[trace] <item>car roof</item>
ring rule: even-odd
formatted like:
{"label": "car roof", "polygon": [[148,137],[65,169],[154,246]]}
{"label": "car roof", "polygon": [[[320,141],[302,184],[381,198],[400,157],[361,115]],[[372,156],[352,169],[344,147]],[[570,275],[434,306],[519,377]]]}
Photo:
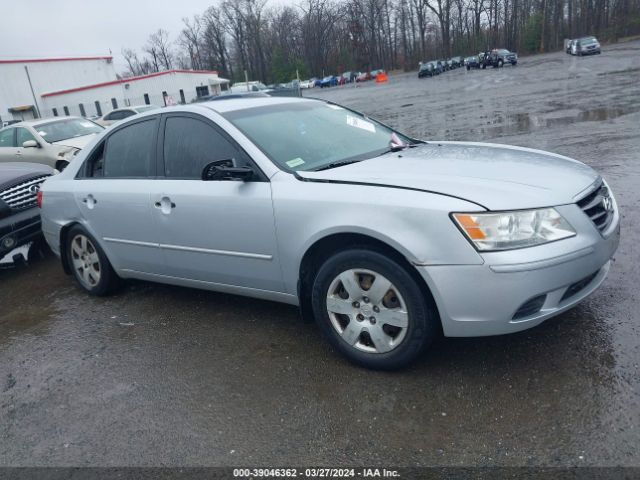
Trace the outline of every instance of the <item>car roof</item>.
{"label": "car roof", "polygon": [[244,98],[230,98],[224,101],[217,101],[203,102],[197,105],[206,107],[219,113],[224,113],[239,110],[274,105],[296,104],[303,103],[315,103],[319,102],[318,100],[290,97],[246,97]]}

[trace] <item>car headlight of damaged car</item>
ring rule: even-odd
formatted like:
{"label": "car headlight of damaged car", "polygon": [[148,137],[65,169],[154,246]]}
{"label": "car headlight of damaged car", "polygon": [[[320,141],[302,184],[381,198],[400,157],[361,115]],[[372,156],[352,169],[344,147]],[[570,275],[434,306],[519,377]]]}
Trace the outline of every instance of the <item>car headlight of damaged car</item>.
{"label": "car headlight of damaged car", "polygon": [[534,246],[574,236],[576,232],[558,211],[553,208],[544,208],[533,210],[523,210],[508,212],[482,213],[453,213],[452,217],[465,235],[479,251],[504,250]]}

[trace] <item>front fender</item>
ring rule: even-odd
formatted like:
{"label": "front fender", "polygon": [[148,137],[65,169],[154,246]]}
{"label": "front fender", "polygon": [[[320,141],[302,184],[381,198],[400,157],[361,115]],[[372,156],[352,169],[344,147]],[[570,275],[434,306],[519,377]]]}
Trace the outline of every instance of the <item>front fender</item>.
{"label": "front fender", "polygon": [[424,192],[386,187],[296,180],[293,176],[283,172],[272,177],[273,198],[276,232],[284,282],[288,293],[295,294],[300,265],[304,255],[310,247],[323,238],[339,233],[354,233],[368,236],[386,244],[399,252],[415,265],[471,264],[483,264],[482,259],[449,218],[449,212],[478,210],[478,206],[466,201],[446,196]]}

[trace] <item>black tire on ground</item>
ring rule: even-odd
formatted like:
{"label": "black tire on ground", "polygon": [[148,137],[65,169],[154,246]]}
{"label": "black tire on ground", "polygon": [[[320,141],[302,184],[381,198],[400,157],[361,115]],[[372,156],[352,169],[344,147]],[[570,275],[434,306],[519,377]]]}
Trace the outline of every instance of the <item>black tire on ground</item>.
{"label": "black tire on ground", "polygon": [[499,60],[498,62],[498,66],[499,68],[503,67],[504,64],[502,60]]}
{"label": "black tire on ground", "polygon": [[[64,247],[66,250],[66,257],[69,269],[72,273],[78,285],[85,291],[91,295],[100,296],[105,296],[115,291],[120,284],[120,279],[115,272],[101,247],[92,235],[86,231],[86,229],[79,225],[74,225],[67,234],[67,241]],[[73,262],[74,254],[72,247],[73,243],[81,239],[82,236],[89,240],[91,247],[89,250],[95,251],[98,257],[100,278],[94,285],[88,286],[83,283],[80,271],[75,267]]]}
{"label": "black tire on ground", "polygon": [[467,71],[471,70],[470,69],[470,67],[468,64],[466,67]]}
{"label": "black tire on ground", "polygon": [[[318,271],[313,283],[311,295],[314,317],[321,330],[333,347],[339,351],[355,364],[371,369],[392,370],[405,366],[421,354],[436,336],[439,329],[439,320],[437,311],[431,299],[426,298],[417,282],[405,268],[384,254],[364,247],[351,249],[336,254],[327,259]],[[327,296],[332,282],[342,273],[354,269],[359,269],[373,271],[389,280],[396,292],[403,298],[408,314],[408,324],[405,335],[401,342],[391,350],[385,353],[363,351],[346,342],[332,324],[327,307]],[[350,322],[356,322],[353,318]]]}

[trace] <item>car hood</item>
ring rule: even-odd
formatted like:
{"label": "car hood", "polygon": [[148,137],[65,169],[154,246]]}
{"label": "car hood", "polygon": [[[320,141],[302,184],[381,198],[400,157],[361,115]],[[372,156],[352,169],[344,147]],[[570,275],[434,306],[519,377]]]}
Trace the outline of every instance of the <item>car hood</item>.
{"label": "car hood", "polygon": [[89,143],[93,139],[96,134],[90,134],[88,135],[84,135],[79,137],[75,137],[59,141],[52,143],[55,145],[81,149]]}
{"label": "car hood", "polygon": [[52,175],[55,171],[50,167],[45,165],[39,164],[22,162],[18,163],[10,162],[12,163],[0,163],[0,190],[24,180],[34,177],[44,175]]}
{"label": "car hood", "polygon": [[490,210],[505,210],[544,207],[572,203],[601,177],[594,170],[582,163],[563,156],[532,149],[492,144],[463,142],[432,142],[410,149],[385,155],[345,166],[318,172],[297,172],[298,176],[308,180],[329,181],[377,185],[427,191],[468,200]]}

